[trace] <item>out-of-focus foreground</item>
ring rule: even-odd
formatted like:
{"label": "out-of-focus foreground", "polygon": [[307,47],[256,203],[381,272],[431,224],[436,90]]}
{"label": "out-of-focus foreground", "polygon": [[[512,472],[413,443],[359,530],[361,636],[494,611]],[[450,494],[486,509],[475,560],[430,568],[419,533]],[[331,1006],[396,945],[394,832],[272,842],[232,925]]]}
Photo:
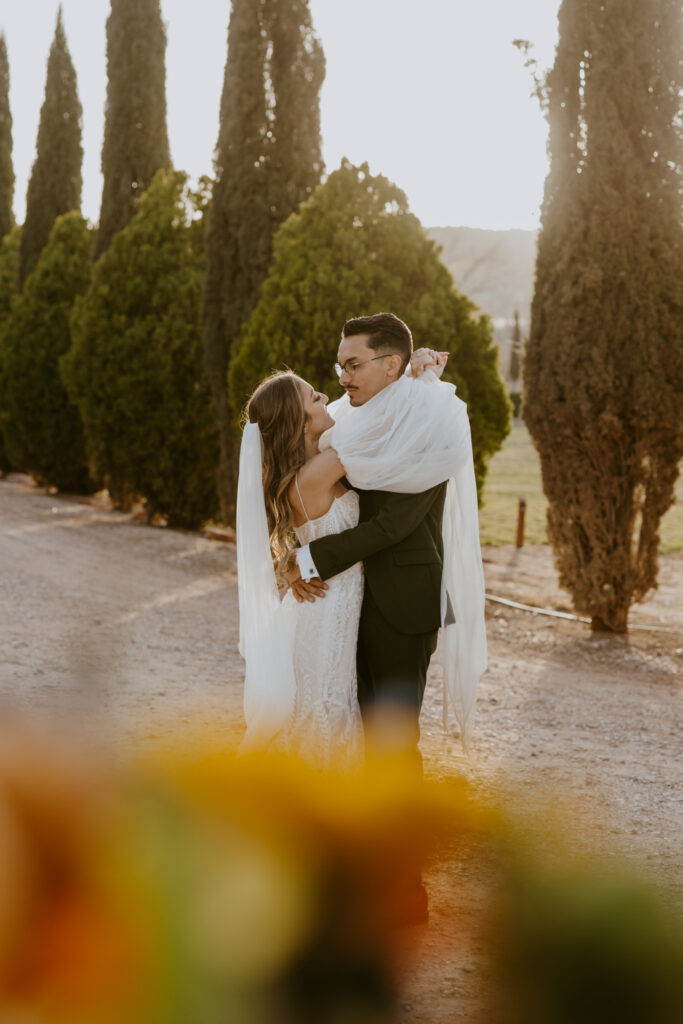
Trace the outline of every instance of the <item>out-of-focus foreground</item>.
{"label": "out-of-focus foreground", "polygon": [[[522,1007],[524,1024],[571,1019],[657,1022],[655,995],[670,1007],[669,964],[678,946],[657,916],[680,905],[680,699],[681,635],[634,630],[629,641],[586,635],[585,627],[492,604],[488,621],[491,667],[482,680],[471,759],[464,760],[458,741],[441,733],[440,669],[432,667],[422,717],[422,743],[428,778],[438,783],[420,840],[433,843],[425,874],[431,913],[429,928],[412,932],[409,948],[395,949],[396,933],[385,929],[372,968],[370,1019],[445,1024],[454,1020],[491,1024]],[[210,727],[226,749],[241,729],[242,664],[236,652],[236,588],[233,547],[195,534],[140,526],[130,516],[46,494],[15,477],[0,483],[1,700],[34,724],[43,719],[42,741],[2,742],[3,763],[28,802],[28,838],[20,839],[15,811],[3,813],[2,879],[0,893],[18,896],[32,860],[20,852],[35,841],[58,881],[63,861],[50,853],[50,836],[74,851],[94,815],[109,836],[88,868],[119,884],[115,848],[145,860],[144,883],[115,901],[124,918],[132,902],[135,935],[150,929],[158,997],[169,977],[181,992],[194,983],[227,1000],[220,963],[211,983],[202,980],[215,962],[182,964],[188,947],[176,948],[172,927],[180,929],[194,899],[189,879],[211,874],[217,916],[224,916],[219,873],[238,860],[207,853],[205,812],[192,801],[211,801],[221,829],[243,836],[233,819],[252,800],[256,835],[238,840],[246,862],[259,866],[258,845],[277,832],[290,801],[312,809],[313,824],[294,818],[303,846],[298,862],[309,872],[308,835],[327,824],[325,857],[333,836],[348,835],[362,860],[373,843],[389,845],[378,899],[415,838],[410,819],[415,807],[408,785],[385,794],[378,781],[340,783],[338,789],[310,793],[296,769],[277,780],[239,783],[232,760],[187,750],[190,729]],[[484,551],[488,589],[513,599],[557,607],[568,598],[558,591],[549,548],[502,549]],[[243,948],[271,940],[262,918],[260,870],[225,882]],[[661,586],[654,600],[636,611],[633,621],[683,630],[680,554],[663,558]],[[172,759],[132,769],[132,759],[161,736],[176,752]],[[242,1001],[234,1020],[265,1012],[238,980],[229,991]],[[490,1003],[509,970],[524,988],[497,1010]],[[161,1020],[184,1022],[181,997],[174,988],[165,992]],[[568,990],[589,1002],[593,1017],[568,1002],[564,1018],[551,999]],[[517,951],[523,963],[502,961],[490,939],[493,919],[495,934],[512,935],[503,951]],[[1,947],[18,953],[15,909],[12,918]],[[60,920],[58,949],[83,926]],[[201,761],[208,794],[190,792],[188,779],[197,777]],[[621,1015],[611,1019],[597,993],[608,993]],[[372,838],[357,836],[358,822],[374,819]],[[104,968],[85,965],[82,974],[95,984]],[[299,1007],[291,1020],[328,1019]],[[14,1019],[41,1021],[38,1011],[17,1011]],[[636,880],[651,874],[662,898]],[[60,1019],[81,1024],[73,1005]],[[341,824],[332,826],[329,808],[342,810]],[[528,1008],[543,980],[540,1009]],[[628,1013],[613,993],[615,987],[629,999]],[[200,837],[183,830],[201,818]],[[66,756],[68,748],[87,741],[87,750]],[[79,1000],[91,991],[82,980],[76,987]],[[98,1024],[88,1004],[80,1018]],[[378,811],[380,804],[396,814],[387,821]],[[617,963],[610,975],[601,954]],[[465,778],[469,791],[448,779]],[[199,849],[212,863],[202,869]],[[107,928],[112,945],[119,931]]]}
{"label": "out-of-focus foreground", "polygon": [[263,1022],[347,1021],[388,1024],[400,1018],[400,978],[415,952],[414,933],[396,926],[409,871],[431,853],[460,869],[463,889],[485,883],[481,917],[462,921],[463,937],[480,944],[482,963],[479,1019],[507,1024],[561,1024],[578,1021],[674,1024],[683,1012],[683,929],[653,888],[633,876],[569,856],[551,830],[531,830],[512,807],[503,815],[456,780],[431,781],[422,788],[401,759],[375,756],[358,776],[315,775],[296,762],[272,758],[236,759],[208,735],[193,746],[117,763],[67,735],[27,731],[15,720],[3,729],[0,759],[0,1011],[2,1019],[61,1024]]}

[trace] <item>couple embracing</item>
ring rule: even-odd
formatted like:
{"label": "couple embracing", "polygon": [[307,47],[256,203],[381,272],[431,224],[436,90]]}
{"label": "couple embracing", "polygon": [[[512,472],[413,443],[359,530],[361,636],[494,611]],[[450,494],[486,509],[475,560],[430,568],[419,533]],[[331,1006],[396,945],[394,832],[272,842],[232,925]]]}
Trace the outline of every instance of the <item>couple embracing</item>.
{"label": "couple embracing", "polygon": [[[473,708],[478,678],[486,667],[483,576],[479,543],[477,499],[469,423],[465,404],[456,397],[454,386],[439,380],[447,355],[423,349],[414,354],[410,329],[392,313],[350,319],[343,327],[336,370],[346,395],[333,403],[291,371],[277,373],[260,383],[248,401],[241,449],[237,509],[237,538],[241,652],[246,661],[245,700],[246,733],[242,749],[290,751],[324,769],[351,769],[362,761],[364,733],[372,730],[392,736],[421,772],[419,717],[429,663],[441,629],[440,658],[444,671],[444,713],[448,695],[465,740]],[[282,600],[277,580],[289,586]]]}

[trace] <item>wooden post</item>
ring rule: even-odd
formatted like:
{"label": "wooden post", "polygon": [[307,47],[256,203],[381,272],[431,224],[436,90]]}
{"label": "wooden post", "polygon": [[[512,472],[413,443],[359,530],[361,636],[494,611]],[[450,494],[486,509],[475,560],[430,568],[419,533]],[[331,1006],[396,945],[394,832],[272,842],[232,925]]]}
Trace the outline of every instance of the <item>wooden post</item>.
{"label": "wooden post", "polygon": [[518,505],[517,533],[516,540],[516,548],[520,549],[524,546],[525,517],[526,501],[524,497],[520,497]]}

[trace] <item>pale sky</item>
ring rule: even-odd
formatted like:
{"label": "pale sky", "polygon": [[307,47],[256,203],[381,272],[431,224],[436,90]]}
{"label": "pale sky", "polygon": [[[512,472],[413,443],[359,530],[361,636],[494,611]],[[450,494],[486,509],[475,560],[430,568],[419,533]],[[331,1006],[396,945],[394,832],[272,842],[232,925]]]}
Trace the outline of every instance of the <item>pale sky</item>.
{"label": "pale sky", "polygon": [[[546,123],[531,92],[531,78],[511,40],[521,37],[532,41],[542,66],[551,65],[556,39],[557,0],[310,0],[315,26],[324,46],[328,70],[321,94],[323,153],[328,173],[346,156],[354,163],[369,162],[372,173],[382,173],[406,191],[412,209],[425,226],[461,225],[485,228],[537,228],[546,164]],[[174,165],[195,177],[211,172],[227,43],[230,0],[161,0],[167,28],[167,92],[169,135]],[[10,65],[15,175],[15,215],[23,221],[26,188],[34,156],[38,117],[43,98],[47,57],[53,36],[59,0],[0,0],[0,30],[6,34]],[[97,220],[101,193],[100,159],[106,86],[105,31],[109,0],[62,0],[67,39],[76,70],[84,117],[83,214]]]}

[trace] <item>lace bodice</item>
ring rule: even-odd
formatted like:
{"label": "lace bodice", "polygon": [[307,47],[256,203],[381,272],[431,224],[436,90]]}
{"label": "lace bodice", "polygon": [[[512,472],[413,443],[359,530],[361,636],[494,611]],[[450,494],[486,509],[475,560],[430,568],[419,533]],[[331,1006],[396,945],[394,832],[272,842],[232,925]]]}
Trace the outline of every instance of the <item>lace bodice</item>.
{"label": "lace bodice", "polygon": [[[290,592],[285,599],[294,606],[289,609],[294,621],[294,661],[296,684],[296,706],[291,726],[280,738],[278,745],[281,749],[294,751],[319,768],[352,769],[358,766],[362,758],[363,740],[362,724],[357,700],[356,655],[358,628],[363,592],[362,564],[357,564],[329,580],[325,598],[297,604]],[[325,536],[338,533],[357,525],[359,514],[358,496],[353,490],[334,499],[327,512],[295,529],[302,546]]]}

